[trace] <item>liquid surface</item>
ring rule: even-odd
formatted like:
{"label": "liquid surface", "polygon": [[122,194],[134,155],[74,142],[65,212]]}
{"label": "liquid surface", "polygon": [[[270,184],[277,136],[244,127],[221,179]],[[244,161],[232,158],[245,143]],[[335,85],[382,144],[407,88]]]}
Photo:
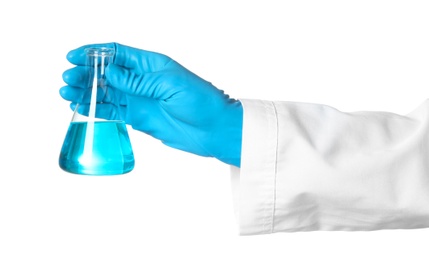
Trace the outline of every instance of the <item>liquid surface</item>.
{"label": "liquid surface", "polygon": [[78,174],[97,175],[113,175],[126,173],[130,171],[134,168],[134,156],[125,123],[121,121],[102,121],[98,122],[72,122],[70,125],[60,153],[59,162],[60,167],[65,171]]}

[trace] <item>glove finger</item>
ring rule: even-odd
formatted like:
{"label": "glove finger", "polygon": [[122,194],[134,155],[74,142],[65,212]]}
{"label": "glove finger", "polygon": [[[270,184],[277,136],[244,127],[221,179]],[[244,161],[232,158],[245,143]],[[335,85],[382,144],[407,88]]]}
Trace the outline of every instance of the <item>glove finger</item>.
{"label": "glove finger", "polygon": [[[60,89],[60,93],[63,98],[70,101],[74,100],[79,103],[78,99],[79,95],[85,95],[86,97],[90,96],[91,92],[83,92],[86,94],[83,94],[76,89],[72,89],[71,87],[85,89],[91,88],[90,80],[88,79],[89,75],[89,69],[83,66],[79,66],[68,70],[63,73],[63,78],[70,88],[64,88]],[[126,99],[124,94],[117,89],[109,87],[107,82],[107,91],[99,88],[97,91],[97,101],[113,102],[114,98],[120,102],[121,104],[126,105]],[[84,99],[83,103],[84,102],[89,102],[89,99]]]}
{"label": "glove finger", "polygon": [[[85,89],[77,87],[67,86],[60,88],[60,94],[62,98],[68,101],[72,101],[74,103],[85,104],[89,104],[91,100],[92,89]],[[110,100],[107,100],[105,92],[103,92],[100,87],[97,93],[97,102],[110,102]],[[106,101],[102,100],[106,98]]]}
{"label": "glove finger", "polygon": [[[126,106],[117,106],[112,104],[104,103],[102,104],[98,104],[96,108],[95,115],[96,118],[99,118],[109,120],[121,120],[125,121],[126,115]],[[90,104],[81,104],[77,105],[73,103],[72,102],[71,107],[73,110],[77,109],[77,112],[82,115],[87,116],[89,115]]]}
{"label": "glove finger", "polygon": [[97,102],[100,102],[117,104],[126,106],[127,104],[127,99],[126,94],[119,90],[109,85],[108,84],[107,88],[101,89],[99,88],[97,92]]}
{"label": "glove finger", "polygon": [[154,72],[162,70],[171,60],[168,56],[158,53],[135,48],[115,43],[115,57],[113,63],[120,66],[131,69],[137,69],[143,72]]}
{"label": "glove finger", "polygon": [[126,107],[124,106],[119,106],[107,103],[102,103],[104,104],[100,104],[97,106],[96,115],[97,118],[101,118],[109,120],[121,120],[125,121],[126,115]]}
{"label": "glove finger", "polygon": [[110,63],[106,70],[106,77],[111,85],[113,87],[128,94],[133,95],[141,96],[161,100],[165,100],[174,95],[177,90],[175,90],[168,84],[164,81],[162,75],[159,73],[146,73],[143,75],[136,74],[130,70]]}
{"label": "glove finger", "polygon": [[78,66],[73,68],[72,68],[65,71],[62,76],[64,82],[69,85],[71,86],[83,88],[87,88],[89,84],[89,71],[88,67],[82,66]]}
{"label": "glove finger", "polygon": [[65,86],[61,88],[60,88],[59,92],[61,97],[66,100],[69,101],[71,101],[75,103],[81,103],[82,99],[82,98],[84,95],[85,91],[81,88],[69,86]]}
{"label": "glove finger", "polygon": [[[89,104],[91,100],[92,89],[84,89],[77,87],[65,86],[61,88],[59,92],[61,97],[66,100],[71,102],[85,104]],[[97,102],[113,103],[125,106],[127,105],[127,100],[126,95],[114,88],[110,87],[106,89],[108,90],[103,92],[100,88],[97,92]]]}
{"label": "glove finger", "polygon": [[143,72],[152,72],[161,70],[172,60],[168,56],[158,53],[135,48],[120,44],[116,43],[106,43],[102,44],[93,44],[85,45],[71,51],[67,54],[67,58],[70,63],[77,65],[86,65],[86,55],[84,50],[87,48],[98,47],[103,47],[112,48],[116,51],[113,59],[113,63],[117,65],[131,69],[137,69]]}

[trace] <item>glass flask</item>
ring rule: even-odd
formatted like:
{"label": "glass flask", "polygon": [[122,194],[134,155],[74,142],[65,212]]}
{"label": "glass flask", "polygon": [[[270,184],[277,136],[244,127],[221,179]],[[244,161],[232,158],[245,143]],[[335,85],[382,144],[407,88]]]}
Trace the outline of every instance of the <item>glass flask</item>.
{"label": "glass flask", "polygon": [[83,91],[79,102],[76,106],[59,156],[59,166],[64,170],[71,173],[89,175],[112,175],[123,174],[131,171],[134,167],[134,157],[132,148],[125,123],[121,117],[118,97],[114,96],[114,89],[108,86],[105,76],[105,69],[113,57],[114,53],[114,49],[102,47],[98,48],[89,48],[85,49],[86,57],[86,67],[88,82],[83,87]]}

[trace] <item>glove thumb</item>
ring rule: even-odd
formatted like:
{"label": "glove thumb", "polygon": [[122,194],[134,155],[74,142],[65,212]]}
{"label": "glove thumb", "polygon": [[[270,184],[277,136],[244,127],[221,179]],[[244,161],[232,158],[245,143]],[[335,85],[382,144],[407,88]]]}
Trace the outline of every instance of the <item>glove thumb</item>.
{"label": "glove thumb", "polygon": [[135,73],[130,70],[115,64],[109,64],[106,69],[105,74],[108,81],[111,86],[127,94],[157,99],[164,99],[164,96],[167,97],[166,92],[162,87],[162,84],[159,84],[159,80],[160,76],[156,72],[152,73],[150,72],[140,75]]}

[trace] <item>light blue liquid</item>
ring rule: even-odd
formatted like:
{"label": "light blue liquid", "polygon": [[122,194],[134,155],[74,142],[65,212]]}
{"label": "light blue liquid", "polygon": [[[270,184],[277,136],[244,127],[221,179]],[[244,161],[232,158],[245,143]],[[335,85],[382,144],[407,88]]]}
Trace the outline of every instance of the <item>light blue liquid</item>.
{"label": "light blue liquid", "polygon": [[72,173],[90,175],[110,175],[123,174],[131,171],[134,167],[134,156],[125,123],[121,121],[101,121],[97,122],[71,122],[62,147],[59,159],[59,164],[62,169],[68,172]]}

